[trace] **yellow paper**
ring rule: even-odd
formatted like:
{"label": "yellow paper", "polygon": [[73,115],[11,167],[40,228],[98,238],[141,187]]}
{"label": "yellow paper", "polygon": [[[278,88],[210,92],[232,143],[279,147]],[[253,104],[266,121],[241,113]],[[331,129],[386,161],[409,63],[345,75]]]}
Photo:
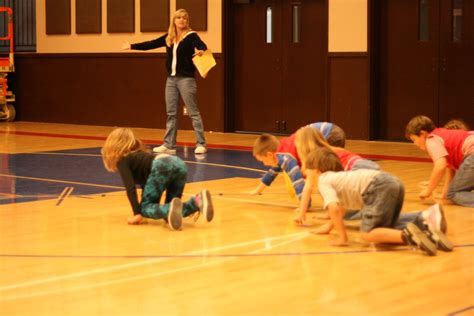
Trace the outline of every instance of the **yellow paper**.
{"label": "yellow paper", "polygon": [[206,79],[207,74],[216,64],[216,62],[210,50],[206,50],[203,54],[202,56],[197,55],[193,57],[193,62],[201,76]]}
{"label": "yellow paper", "polygon": [[285,184],[288,192],[291,198],[296,199],[297,199],[297,195],[294,188],[292,184],[291,178],[289,176],[286,172],[283,172],[283,176],[285,181]]}

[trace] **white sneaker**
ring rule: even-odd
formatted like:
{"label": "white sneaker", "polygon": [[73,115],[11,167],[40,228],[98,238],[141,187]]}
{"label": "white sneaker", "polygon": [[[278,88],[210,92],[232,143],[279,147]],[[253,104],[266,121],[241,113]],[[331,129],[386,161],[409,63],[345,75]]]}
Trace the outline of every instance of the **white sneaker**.
{"label": "white sneaker", "polygon": [[207,148],[205,146],[199,145],[198,145],[195,150],[195,154],[205,154],[207,152]]}
{"label": "white sneaker", "polygon": [[158,153],[175,154],[176,154],[176,149],[170,149],[164,145],[161,145],[161,146],[153,148],[153,152]]}
{"label": "white sneaker", "polygon": [[423,212],[425,216],[423,216],[425,219],[425,223],[430,226],[433,230],[441,231],[442,233],[446,233],[447,229],[447,223],[442,206],[443,205],[437,204],[433,205]]}

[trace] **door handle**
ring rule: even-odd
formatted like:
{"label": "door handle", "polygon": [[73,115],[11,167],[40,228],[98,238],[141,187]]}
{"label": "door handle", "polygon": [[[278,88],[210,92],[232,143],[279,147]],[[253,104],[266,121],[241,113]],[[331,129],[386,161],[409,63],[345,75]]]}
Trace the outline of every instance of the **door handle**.
{"label": "door handle", "polygon": [[446,60],[447,62],[446,58],[441,58],[441,69],[442,71],[446,71]]}

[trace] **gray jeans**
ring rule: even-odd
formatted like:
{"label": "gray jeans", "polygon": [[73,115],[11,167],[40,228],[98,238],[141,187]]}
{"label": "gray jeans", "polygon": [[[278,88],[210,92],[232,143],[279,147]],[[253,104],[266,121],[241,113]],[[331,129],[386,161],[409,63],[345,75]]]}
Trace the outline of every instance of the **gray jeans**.
{"label": "gray jeans", "polygon": [[165,92],[167,116],[166,131],[164,142],[165,146],[170,149],[175,149],[176,145],[177,129],[178,129],[177,118],[179,100],[179,96],[181,96],[185,104],[189,117],[191,118],[197,141],[197,145],[206,146],[202,119],[197,104],[197,86],[195,78],[185,77],[168,77],[167,79]]}
{"label": "gray jeans", "polygon": [[404,196],[404,187],[402,183],[399,179],[392,175],[381,171],[370,183],[365,191],[362,195],[363,202],[364,204],[360,212],[362,221],[360,230],[364,232],[368,232],[377,227],[385,227],[394,228],[396,227],[403,204]]}
{"label": "gray jeans", "polygon": [[449,186],[447,196],[456,204],[469,207],[474,207],[474,192],[471,191],[474,190],[474,155],[472,154],[467,156],[456,172]]}

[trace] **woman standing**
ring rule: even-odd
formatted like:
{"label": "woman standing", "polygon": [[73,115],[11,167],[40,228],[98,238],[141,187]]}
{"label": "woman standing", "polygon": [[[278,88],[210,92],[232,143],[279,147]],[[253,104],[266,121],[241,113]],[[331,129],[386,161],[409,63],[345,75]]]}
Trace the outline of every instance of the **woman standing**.
{"label": "woman standing", "polygon": [[177,116],[179,96],[181,96],[185,104],[187,112],[191,119],[197,140],[195,154],[203,154],[207,152],[202,119],[197,104],[197,84],[194,76],[196,68],[193,63],[192,58],[196,55],[201,56],[207,47],[196,32],[191,30],[189,23],[189,16],[186,10],[180,9],[174,13],[169,28],[168,33],[156,39],[146,42],[131,44],[126,42],[121,49],[148,50],[166,46],[166,66],[168,74],[166,85],[165,94],[167,115],[166,134],[164,140],[164,144],[153,149],[154,152],[161,153],[176,154]]}

